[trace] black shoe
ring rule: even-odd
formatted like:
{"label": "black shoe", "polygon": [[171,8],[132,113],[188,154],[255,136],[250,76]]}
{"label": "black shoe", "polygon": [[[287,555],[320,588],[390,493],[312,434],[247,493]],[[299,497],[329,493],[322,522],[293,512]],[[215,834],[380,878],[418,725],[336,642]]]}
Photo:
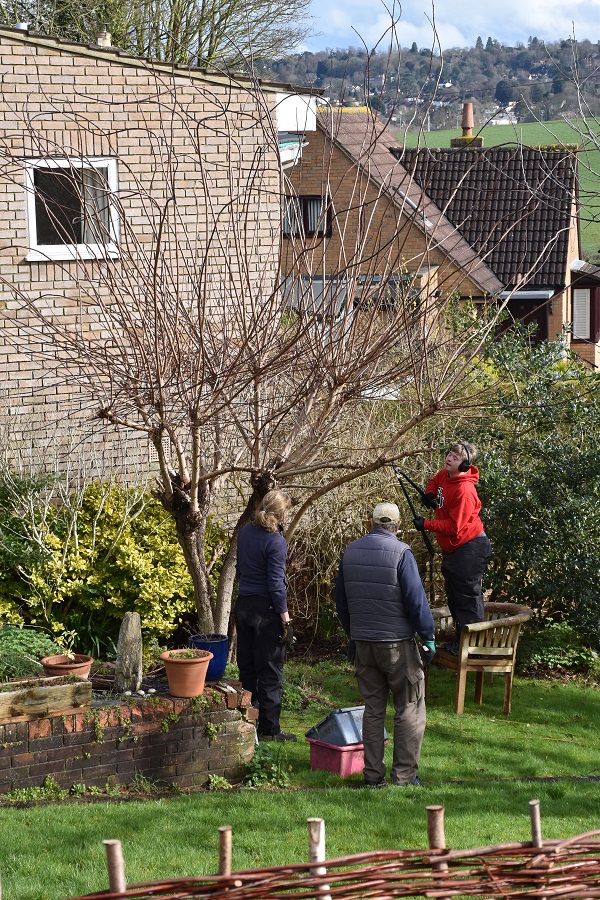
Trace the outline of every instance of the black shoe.
{"label": "black shoe", "polygon": [[283,741],[296,742],[297,740],[297,735],[290,733],[285,733],[283,730],[275,734],[263,733],[258,732],[258,741],[268,741],[285,742]]}
{"label": "black shoe", "polygon": [[443,650],[452,655],[457,656],[459,652],[459,645],[457,641],[453,643],[448,643],[443,646]]}
{"label": "black shoe", "polygon": [[394,787],[395,786],[405,787],[410,786],[426,786],[427,783],[423,781],[416,776],[413,779],[407,782],[395,783]]}
{"label": "black shoe", "polygon": [[385,788],[387,785],[385,778],[383,778],[378,781],[374,782],[373,781],[369,781],[365,779],[363,783],[363,787],[371,789],[378,789]]}

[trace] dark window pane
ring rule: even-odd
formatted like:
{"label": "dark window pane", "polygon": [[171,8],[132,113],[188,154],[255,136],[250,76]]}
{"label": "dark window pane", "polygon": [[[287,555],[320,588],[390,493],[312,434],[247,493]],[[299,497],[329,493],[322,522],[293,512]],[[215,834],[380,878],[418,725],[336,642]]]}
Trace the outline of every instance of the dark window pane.
{"label": "dark window pane", "polygon": [[36,241],[38,245],[61,245],[80,244],[82,240],[82,226],[81,191],[75,181],[71,170],[38,168],[34,172],[36,227]]}

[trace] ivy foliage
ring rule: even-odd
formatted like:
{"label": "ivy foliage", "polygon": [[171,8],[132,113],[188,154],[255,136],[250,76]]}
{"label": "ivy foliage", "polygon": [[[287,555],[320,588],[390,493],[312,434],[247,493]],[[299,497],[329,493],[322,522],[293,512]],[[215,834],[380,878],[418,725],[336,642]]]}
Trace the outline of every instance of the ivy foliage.
{"label": "ivy foliage", "polygon": [[600,376],[583,368],[560,342],[530,346],[517,331],[491,349],[491,363],[505,374],[500,416],[486,422],[480,433],[480,446],[488,445],[482,457],[482,478],[479,488],[487,530],[495,552],[485,584],[492,589],[494,599],[505,599],[531,606],[539,617],[551,616],[556,623],[565,622],[577,630],[591,647],[600,647],[600,596],[597,589],[600,566],[600,545],[598,541],[598,511],[600,504]]}
{"label": "ivy foliage", "polygon": [[[74,649],[98,655],[115,646],[124,612],[133,610],[140,614],[145,639],[163,639],[173,632],[180,617],[193,608],[192,584],[174,528],[174,523],[158,502],[147,493],[138,491],[133,498],[129,491],[115,484],[91,483],[70,503],[53,505],[44,501],[45,481],[23,483],[12,474],[5,474],[3,487],[10,481],[10,488],[0,492],[0,621],[45,627],[55,636],[72,629],[79,637]],[[29,502],[20,510],[18,501],[26,495]]]}

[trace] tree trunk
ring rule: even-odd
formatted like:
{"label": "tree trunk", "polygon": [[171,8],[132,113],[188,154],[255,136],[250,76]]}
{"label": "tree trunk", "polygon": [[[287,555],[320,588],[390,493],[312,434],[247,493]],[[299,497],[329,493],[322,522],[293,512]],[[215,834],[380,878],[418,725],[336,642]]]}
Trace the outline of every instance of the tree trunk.
{"label": "tree trunk", "polygon": [[194,598],[198,619],[198,632],[203,633],[213,633],[215,629],[215,600],[205,557],[205,544],[206,526],[211,504],[211,488],[206,482],[202,483],[203,490],[199,499],[197,512],[192,511],[189,493],[189,485],[182,485],[178,475],[172,477],[173,494],[171,498],[167,497],[160,483],[155,494],[175,520],[176,532],[193,585]]}
{"label": "tree trunk", "polygon": [[198,618],[198,633],[213,633],[215,629],[213,602],[213,593],[208,576],[204,554],[204,528],[201,537],[198,533],[188,534],[180,534],[178,529],[177,534],[189,572],[192,578],[195,604]]}

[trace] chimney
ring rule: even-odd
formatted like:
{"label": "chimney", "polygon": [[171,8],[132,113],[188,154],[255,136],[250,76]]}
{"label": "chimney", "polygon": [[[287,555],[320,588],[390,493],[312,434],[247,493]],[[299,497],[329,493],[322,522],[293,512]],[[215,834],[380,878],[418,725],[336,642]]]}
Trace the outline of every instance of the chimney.
{"label": "chimney", "polygon": [[104,25],[104,29],[97,34],[97,45],[103,47],[111,47],[111,35],[108,24]]}
{"label": "chimney", "polygon": [[452,148],[477,148],[483,146],[483,136],[473,136],[474,121],[473,102],[465,102],[463,105],[462,120],[461,124],[462,128],[462,137],[452,138],[450,144]]}
{"label": "chimney", "polygon": [[462,137],[472,137],[473,129],[474,125],[473,106],[472,102],[465,102],[463,105],[462,124]]}

